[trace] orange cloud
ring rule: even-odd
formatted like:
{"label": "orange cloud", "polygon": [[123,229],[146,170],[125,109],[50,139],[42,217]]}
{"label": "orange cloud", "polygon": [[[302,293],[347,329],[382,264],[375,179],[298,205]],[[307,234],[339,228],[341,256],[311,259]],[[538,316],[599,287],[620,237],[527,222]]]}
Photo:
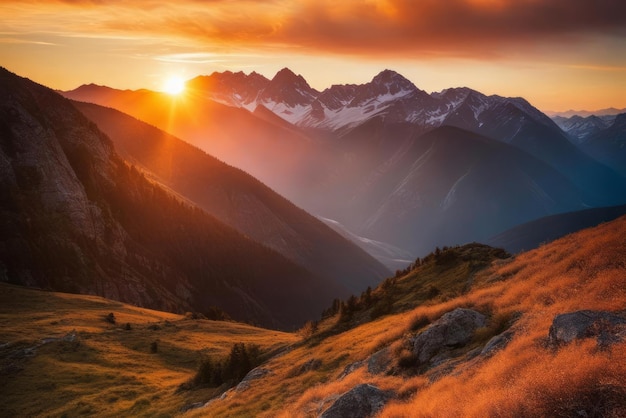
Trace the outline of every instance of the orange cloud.
{"label": "orange cloud", "polygon": [[[292,1],[282,0],[264,1],[190,0],[174,2],[155,0],[124,2],[109,0],[53,0],[33,2],[3,1],[12,8],[12,22],[16,22],[15,12],[19,12],[21,4],[29,13],[24,13],[22,26],[53,19],[54,11],[64,14],[57,31],[115,33],[138,36],[173,37],[190,46],[293,48],[304,51],[362,55],[405,53],[414,58],[428,56],[483,56],[501,52],[509,46],[531,45],[549,41],[576,41],[591,33],[609,34],[622,37],[626,35],[626,3],[621,0],[448,0],[300,0]],[[72,13],[72,8],[81,11]]]}

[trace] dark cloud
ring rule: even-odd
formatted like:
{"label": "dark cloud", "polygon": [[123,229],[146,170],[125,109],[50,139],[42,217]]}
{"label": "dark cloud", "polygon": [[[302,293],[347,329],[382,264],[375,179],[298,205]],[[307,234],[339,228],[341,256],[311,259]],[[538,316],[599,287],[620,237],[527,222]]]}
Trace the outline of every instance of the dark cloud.
{"label": "dark cloud", "polygon": [[624,35],[626,26],[626,2],[619,0],[485,0],[481,1],[455,0],[390,0],[382,2],[345,2],[341,8],[334,11],[330,3],[319,1],[303,4],[283,21],[281,27],[271,36],[276,40],[324,50],[343,52],[355,51],[379,53],[390,52],[409,52],[439,54],[475,54],[506,46],[553,41],[576,41],[591,33],[607,33]]}
{"label": "dark cloud", "polygon": [[199,44],[264,48],[297,48],[302,51],[359,55],[404,54],[411,57],[440,56],[486,56],[500,54],[508,48],[526,47],[551,42],[578,42],[593,34],[626,37],[626,1],[622,0],[343,0],[189,0],[174,2],[151,0],[124,2],[109,0],[38,0],[37,5],[65,4],[89,9],[91,14],[100,11],[98,16],[92,15],[84,27],[103,32],[110,31],[147,36],[173,35],[178,38],[186,38]]}

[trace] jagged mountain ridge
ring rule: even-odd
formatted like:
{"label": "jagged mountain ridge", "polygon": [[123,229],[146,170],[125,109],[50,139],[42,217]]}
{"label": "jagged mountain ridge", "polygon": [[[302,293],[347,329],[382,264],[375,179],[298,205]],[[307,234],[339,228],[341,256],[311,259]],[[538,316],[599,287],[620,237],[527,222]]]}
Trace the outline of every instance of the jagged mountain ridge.
{"label": "jagged mountain ridge", "polygon": [[321,276],[330,278],[355,293],[375,284],[388,275],[389,271],[356,246],[333,231],[320,221],[295,206],[243,171],[229,166],[181,140],[116,110],[86,103],[74,102],[77,108],[100,127],[112,140],[121,156],[144,169],[158,181],[196,204],[222,221],[255,240],[277,251],[296,263]]}
{"label": "jagged mountain ridge", "polygon": [[[308,86],[302,77],[285,68],[263,87],[260,82],[256,99],[243,101],[237,99],[241,94],[235,93],[227,104],[252,110],[258,106],[264,106],[282,118],[300,128],[326,131],[344,132],[373,119],[381,119],[388,125],[407,124],[412,131],[424,131],[442,126],[454,126],[514,145],[554,166],[580,186],[590,206],[623,203],[609,197],[613,186],[626,193],[626,181],[618,178],[609,170],[591,159],[571,144],[558,126],[547,116],[535,108],[523,98],[508,98],[495,95],[488,96],[468,88],[452,88],[429,94],[417,88],[413,83],[394,71],[384,70],[373,78],[371,82],[360,85],[332,86],[315,96],[315,91]],[[265,93],[275,83],[279,83],[284,96],[272,95],[271,101],[267,100]],[[237,83],[247,80],[245,74],[232,78],[232,90],[237,91]],[[598,191],[598,185],[608,184],[608,188]],[[245,81],[239,88],[248,88],[249,84]],[[294,102],[293,95],[301,99]]]}
{"label": "jagged mountain ridge", "polygon": [[0,73],[0,131],[2,135],[0,158],[0,193],[1,197],[0,258],[3,279],[14,283],[72,292],[94,294],[143,306],[179,312],[190,310],[206,312],[213,306],[219,307],[236,319],[252,321],[271,327],[291,328],[307,320],[346,288],[330,280],[315,275],[272,250],[249,239],[199,209],[190,206],[147,179],[117,155],[110,140],[66,99],[51,90],[2,69]]}
{"label": "jagged mountain ridge", "polygon": [[616,115],[602,115],[598,116],[594,115],[583,117],[576,115],[569,118],[555,117],[554,120],[568,135],[571,141],[587,153],[626,177],[626,113],[621,113]]}
{"label": "jagged mountain ridge", "polygon": [[[386,69],[366,84],[333,86],[316,94],[301,77],[284,68],[277,78],[286,97],[297,97],[278,102],[265,100],[262,92],[273,82],[255,74],[219,73],[189,81],[187,100],[201,107],[200,98],[214,107],[220,102],[220,125],[206,122],[188,130],[185,116],[170,118],[169,126],[164,126],[169,114],[164,108],[154,114],[146,109],[151,104],[143,99],[129,99],[140,92],[119,92],[119,97],[112,99],[107,92],[83,94],[82,87],[65,95],[114,107],[168,130],[226,161],[251,173],[311,213],[338,222],[356,235],[402,247],[412,241],[410,251],[415,251],[415,240],[424,240],[418,246],[428,252],[438,242],[419,234],[421,238],[406,239],[386,232],[380,219],[392,219],[377,213],[385,206],[384,213],[396,212],[396,218],[411,222],[400,235],[416,230],[414,226],[426,223],[427,214],[415,212],[410,201],[395,198],[393,206],[389,202],[394,190],[402,188],[400,173],[405,169],[415,140],[431,130],[452,126],[459,128],[457,134],[465,138],[468,132],[503,143],[521,150],[554,169],[556,177],[568,184],[563,190],[576,191],[577,196],[561,200],[563,193],[532,201],[536,206],[519,218],[508,217],[501,225],[504,229],[532,220],[527,214],[540,217],[590,207],[608,206],[626,203],[626,179],[577,148],[553,121],[523,99],[484,95],[468,88],[454,88],[428,94],[399,74]],[[476,192],[470,206],[480,208],[479,196],[489,201],[502,203],[490,187],[490,180],[484,175],[484,183],[472,187]],[[480,238],[464,234],[448,236],[448,246]],[[442,171],[455,159],[453,148],[440,162]],[[259,132],[268,132],[262,147],[255,147]],[[456,194],[467,185],[458,178],[445,188],[457,183]],[[219,85],[219,91],[229,93],[212,96],[211,85]],[[231,144],[232,150],[218,149],[215,143]],[[438,190],[437,195],[447,196],[453,188]],[[462,218],[471,223],[474,214],[466,215]],[[255,129],[247,131],[239,128],[243,124]],[[443,219],[451,214],[438,213],[437,217]],[[237,117],[222,117],[227,112]],[[459,220],[449,218],[454,225]],[[539,187],[540,194],[548,191]]]}
{"label": "jagged mountain ridge", "polygon": [[554,122],[565,132],[566,132],[575,143],[584,143],[588,137],[606,129],[614,122],[616,115],[600,116],[592,115],[585,117],[574,115],[574,116],[567,118],[560,116],[553,117]]}

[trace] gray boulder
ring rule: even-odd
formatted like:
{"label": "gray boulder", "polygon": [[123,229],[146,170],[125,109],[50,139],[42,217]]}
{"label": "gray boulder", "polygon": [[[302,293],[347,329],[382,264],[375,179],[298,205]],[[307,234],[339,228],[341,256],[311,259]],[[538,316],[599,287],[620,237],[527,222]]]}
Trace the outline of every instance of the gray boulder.
{"label": "gray boulder", "polygon": [[246,390],[249,388],[252,381],[260,379],[272,373],[271,371],[265,368],[257,367],[246,374],[246,375],[242,380],[236,387],[235,389],[238,393]]}
{"label": "gray boulder", "polygon": [[621,341],[626,337],[626,315],[613,313],[604,311],[597,311],[583,310],[579,311],[557,315],[554,319],[549,331],[548,340],[550,345],[555,346],[566,344],[576,339],[592,338],[596,338],[599,344],[605,346]]}
{"label": "gray boulder", "polygon": [[321,414],[320,418],[345,418],[352,417],[365,418],[373,416],[382,409],[389,400],[395,397],[394,393],[390,391],[384,391],[375,386],[368,384],[360,384],[340,396],[326,411]]}
{"label": "gray boulder", "polygon": [[338,377],[338,380],[341,380],[358,369],[359,368],[363,366],[364,362],[365,361],[358,361],[347,365],[342,372]]}
{"label": "gray boulder", "polygon": [[434,356],[448,350],[464,346],[470,341],[475,330],[486,325],[486,318],[483,314],[470,309],[459,308],[447,313],[438,320],[433,323],[423,332],[412,338],[410,342],[413,352],[417,357],[419,364],[424,364],[430,361]]}
{"label": "gray boulder", "polygon": [[506,331],[493,337],[489,340],[482,350],[480,354],[487,357],[491,356],[500,350],[506,347],[512,339],[514,334],[510,331]]}
{"label": "gray boulder", "polygon": [[367,361],[367,369],[370,374],[381,374],[386,372],[389,368],[392,362],[391,356],[389,352],[389,348],[384,348],[371,355]]}

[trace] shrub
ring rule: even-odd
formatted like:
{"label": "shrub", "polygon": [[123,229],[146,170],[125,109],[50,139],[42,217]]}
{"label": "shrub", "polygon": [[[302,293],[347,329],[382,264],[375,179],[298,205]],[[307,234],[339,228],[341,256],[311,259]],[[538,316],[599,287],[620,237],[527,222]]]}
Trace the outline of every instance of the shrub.
{"label": "shrub", "polygon": [[261,354],[259,346],[252,344],[235,343],[232,347],[228,357],[225,359],[216,361],[207,356],[202,358],[197,371],[193,378],[179,387],[180,390],[187,390],[202,387],[218,387],[225,383],[231,386],[243,379],[249,371],[260,364],[261,360]]}
{"label": "shrub", "polygon": [[105,320],[110,323],[113,324],[117,323],[116,322],[116,319],[114,313],[111,312],[105,316]]}
{"label": "shrub", "polygon": [[157,341],[153,341],[150,345],[150,352],[153,353],[157,353],[158,351],[158,343]]}
{"label": "shrub", "polygon": [[216,387],[220,386],[223,382],[223,374],[222,365],[220,362],[214,363],[210,357],[204,357],[201,361],[198,370],[192,380],[192,386],[197,387],[203,386]]}
{"label": "shrub", "polygon": [[391,298],[385,297],[376,304],[370,313],[370,318],[373,320],[378,318],[384,315],[391,313],[393,305]]}
{"label": "shrub", "polygon": [[125,330],[130,331],[132,328],[130,323],[126,323],[126,324],[124,328]]}
{"label": "shrub", "polygon": [[428,299],[432,299],[440,295],[441,294],[441,290],[437,287],[433,285],[430,285],[427,290],[427,293],[426,298]]}
{"label": "shrub", "polygon": [[302,336],[302,338],[307,339],[311,337],[316,333],[318,332],[319,327],[319,323],[316,321],[307,321],[303,326],[298,332],[298,334]]}

